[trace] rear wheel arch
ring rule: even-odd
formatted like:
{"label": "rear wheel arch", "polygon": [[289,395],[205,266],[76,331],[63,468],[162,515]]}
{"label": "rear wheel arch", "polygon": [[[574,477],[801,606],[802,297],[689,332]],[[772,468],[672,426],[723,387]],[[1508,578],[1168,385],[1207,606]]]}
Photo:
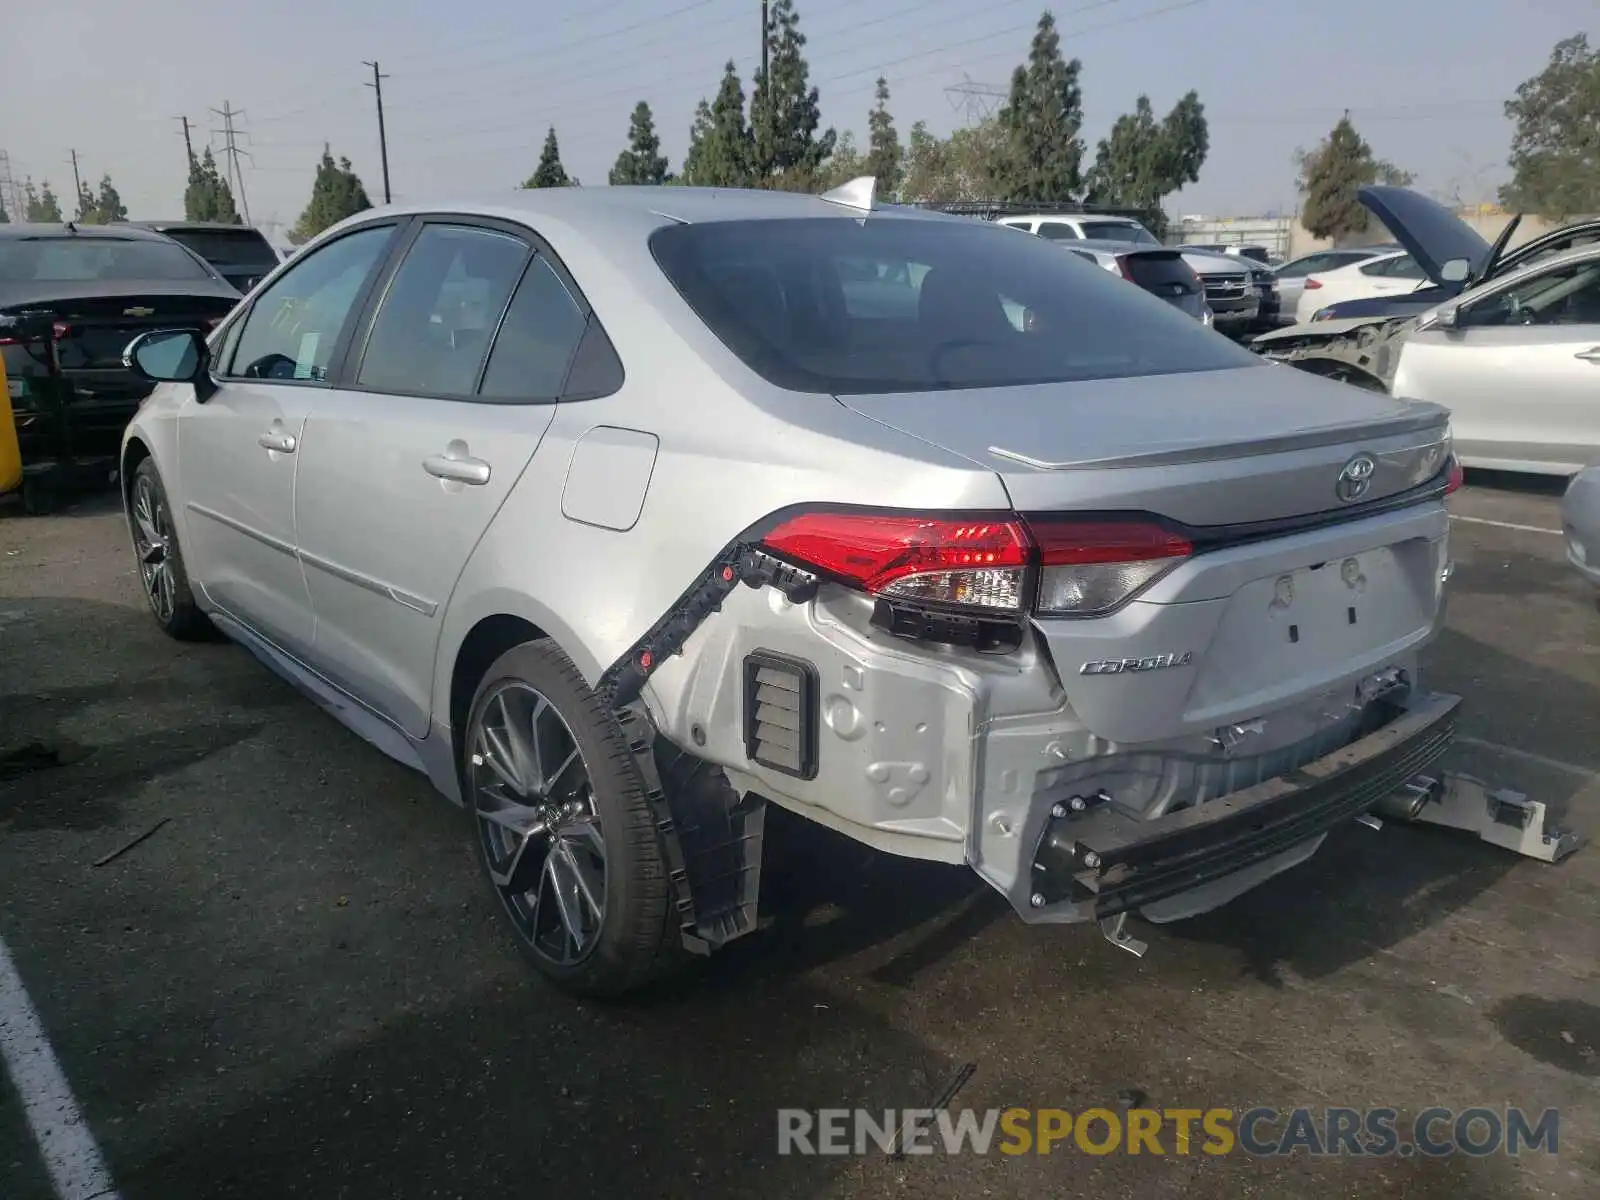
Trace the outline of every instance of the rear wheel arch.
{"label": "rear wheel arch", "polygon": [[544,630],[525,618],[507,613],[494,613],[478,620],[467,633],[456,650],[450,678],[447,713],[452,733],[452,748],[455,761],[459,766],[467,721],[474,695],[483,676],[499,657],[514,646],[548,637]]}

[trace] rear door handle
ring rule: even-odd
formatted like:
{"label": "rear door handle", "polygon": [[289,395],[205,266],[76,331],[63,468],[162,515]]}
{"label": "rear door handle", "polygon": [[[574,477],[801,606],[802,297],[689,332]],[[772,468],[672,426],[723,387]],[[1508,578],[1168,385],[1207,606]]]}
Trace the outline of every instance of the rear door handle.
{"label": "rear door handle", "polygon": [[293,436],[282,432],[269,430],[258,437],[258,444],[266,449],[287,454],[295,451],[297,443]]}
{"label": "rear door handle", "polygon": [[423,462],[424,470],[435,478],[476,486],[487,485],[491,476],[491,465],[486,461],[463,454],[452,453],[428,456]]}
{"label": "rear door handle", "polygon": [[1585,351],[1579,352],[1574,356],[1578,359],[1597,364],[1600,364],[1600,346],[1596,346]]}

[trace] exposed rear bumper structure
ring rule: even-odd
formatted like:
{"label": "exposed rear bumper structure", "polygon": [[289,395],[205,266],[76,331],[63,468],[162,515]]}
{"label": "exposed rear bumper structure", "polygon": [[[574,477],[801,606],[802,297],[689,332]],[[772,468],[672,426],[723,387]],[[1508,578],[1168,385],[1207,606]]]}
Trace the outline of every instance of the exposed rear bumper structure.
{"label": "exposed rear bumper structure", "polygon": [[1395,702],[1380,702],[1389,717],[1380,727],[1338,750],[1288,773],[1208,802],[1152,819],[1140,819],[1111,804],[1053,818],[1046,824],[1035,854],[1031,918],[1051,919],[1049,910],[1072,905],[1079,919],[1112,917],[1167,899],[1255,867],[1365,813],[1439,761],[1454,740],[1460,698],[1444,694],[1426,694]]}

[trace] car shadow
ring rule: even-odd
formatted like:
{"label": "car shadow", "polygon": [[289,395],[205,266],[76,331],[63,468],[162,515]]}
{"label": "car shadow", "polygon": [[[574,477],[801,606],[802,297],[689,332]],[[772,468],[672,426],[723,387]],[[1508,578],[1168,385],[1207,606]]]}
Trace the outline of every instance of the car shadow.
{"label": "car shadow", "polygon": [[1561,497],[1564,493],[1571,477],[1564,475],[1519,473],[1503,470],[1480,468],[1468,468],[1465,472],[1465,482],[1473,487],[1515,494]]}

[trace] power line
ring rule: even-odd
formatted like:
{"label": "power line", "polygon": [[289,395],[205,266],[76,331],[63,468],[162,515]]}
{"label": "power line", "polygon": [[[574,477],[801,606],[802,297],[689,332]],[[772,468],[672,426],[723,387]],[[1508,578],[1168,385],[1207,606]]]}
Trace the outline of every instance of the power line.
{"label": "power line", "polygon": [[[235,118],[246,115],[243,110],[233,109],[230,101],[225,100],[223,108],[209,111],[223,119],[224,127],[220,134],[225,137],[224,154],[228,161],[229,184],[237,193],[245,224],[251,223],[242,170],[239,165],[240,154],[251,159],[249,152],[240,149],[237,142],[237,132],[234,122]],[[213,134],[220,132],[213,129]]]}
{"label": "power line", "polygon": [[363,85],[372,87],[375,92],[385,205],[391,203],[390,179],[384,118],[384,109],[381,85],[382,80],[388,76],[380,73],[379,64],[376,60],[368,62],[364,60],[363,65],[370,66],[373,74],[372,83]]}

